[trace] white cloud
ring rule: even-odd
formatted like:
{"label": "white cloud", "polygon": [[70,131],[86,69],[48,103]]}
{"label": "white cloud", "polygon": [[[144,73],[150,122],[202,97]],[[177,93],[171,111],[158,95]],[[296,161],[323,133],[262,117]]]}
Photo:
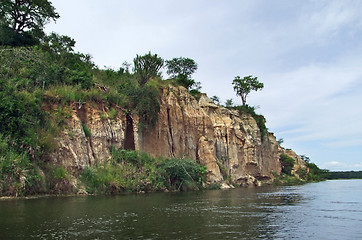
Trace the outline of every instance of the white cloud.
{"label": "white cloud", "polygon": [[328,169],[332,171],[345,171],[356,170],[362,169],[362,161],[361,163],[357,163],[351,164],[347,162],[332,161],[330,162],[326,162],[321,165],[321,168],[326,169]]}

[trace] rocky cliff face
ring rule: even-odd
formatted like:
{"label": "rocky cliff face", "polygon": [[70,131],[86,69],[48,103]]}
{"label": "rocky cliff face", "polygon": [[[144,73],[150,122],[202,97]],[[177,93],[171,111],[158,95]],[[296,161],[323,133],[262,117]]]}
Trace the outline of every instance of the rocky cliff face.
{"label": "rocky cliff face", "polygon": [[[262,137],[256,122],[249,114],[239,116],[238,112],[229,110],[214,104],[206,95],[201,96],[199,101],[195,100],[183,87],[170,87],[162,89],[160,101],[161,108],[156,126],[142,130],[138,130],[138,117],[134,115],[125,115],[121,109],[117,109],[117,114],[111,118],[107,114],[110,110],[105,106],[85,103],[81,105],[73,103],[71,116],[68,120],[67,126],[58,139],[58,147],[50,157],[51,161],[62,165],[74,171],[105,161],[110,158],[110,150],[111,146],[142,151],[156,157],[160,156],[169,157],[187,157],[198,161],[207,167],[209,183],[215,182],[219,183],[227,179],[239,185],[259,185],[261,180],[266,181],[273,179],[273,172],[279,173],[282,169],[278,158],[284,150],[278,145],[272,133]],[[300,165],[300,161],[295,161]]]}

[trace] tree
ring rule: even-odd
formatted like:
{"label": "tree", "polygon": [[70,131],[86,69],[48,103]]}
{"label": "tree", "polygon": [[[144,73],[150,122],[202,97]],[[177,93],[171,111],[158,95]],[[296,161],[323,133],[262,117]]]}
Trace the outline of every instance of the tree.
{"label": "tree", "polygon": [[159,71],[162,67],[164,63],[164,60],[160,57],[157,56],[157,54],[152,55],[150,51],[148,54],[141,56],[137,55],[134,59],[134,70],[136,74],[138,82],[139,82],[140,86],[141,86],[145,85],[150,78],[159,76]]}
{"label": "tree", "polygon": [[220,100],[218,96],[217,98],[216,94],[214,97],[213,95],[210,99],[216,104],[219,105],[220,104]]}
{"label": "tree", "polygon": [[233,81],[234,90],[236,91],[236,95],[241,97],[243,106],[247,105],[246,104],[246,99],[251,90],[257,91],[262,89],[264,86],[264,84],[258,81],[257,78],[258,77],[254,77],[251,75],[247,76],[245,76],[245,77],[241,79],[240,76],[235,77],[235,78]]}
{"label": "tree", "polygon": [[234,104],[232,99],[227,99],[225,103],[225,105],[227,108],[232,107],[233,107]]}
{"label": "tree", "polygon": [[76,43],[74,39],[68,36],[64,35],[59,35],[53,32],[45,37],[44,38],[44,47],[46,46],[48,49],[45,50],[50,50],[51,52],[56,54],[59,55],[66,53],[73,53],[74,51],[75,43]]}
{"label": "tree", "polygon": [[1,0],[0,9],[0,18],[1,24],[9,27],[15,32],[22,33],[28,30],[38,34],[43,32],[44,27],[50,20],[54,20],[54,21],[60,17],[51,3],[47,0]]}
{"label": "tree", "polygon": [[189,89],[197,83],[191,78],[191,74],[195,73],[198,68],[198,66],[194,60],[189,58],[180,57],[178,58],[174,58],[171,60],[167,60],[166,62],[167,70],[167,74],[171,75],[171,78],[177,79],[178,82],[182,85]]}
{"label": "tree", "polygon": [[304,155],[300,155],[301,159],[307,163],[311,162],[310,161],[310,158],[308,156]]}

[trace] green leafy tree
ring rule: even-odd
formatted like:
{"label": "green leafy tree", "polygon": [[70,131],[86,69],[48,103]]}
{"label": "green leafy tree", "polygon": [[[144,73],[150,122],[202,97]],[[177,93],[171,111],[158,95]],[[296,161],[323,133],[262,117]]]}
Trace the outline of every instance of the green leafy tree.
{"label": "green leafy tree", "polygon": [[246,99],[248,95],[252,90],[257,91],[263,89],[264,85],[264,84],[258,81],[257,78],[258,77],[254,77],[251,75],[247,76],[243,77],[245,78],[240,78],[240,76],[235,77],[235,78],[232,83],[236,92],[236,95],[241,97],[243,106],[247,105],[246,104]]}
{"label": "green leafy tree", "polygon": [[310,163],[310,158],[308,156],[304,155],[300,155],[301,159],[307,163]]}
{"label": "green leafy tree", "polygon": [[59,18],[59,14],[55,10],[52,4],[47,0],[1,0],[0,9],[0,16],[1,24],[10,27],[14,32],[21,33],[27,31],[31,31],[38,34],[43,33],[43,29],[45,25],[51,20],[55,20]]}
{"label": "green leafy tree", "polygon": [[232,99],[227,99],[225,103],[225,105],[227,108],[232,107],[233,107],[234,104]]}
{"label": "green leafy tree", "polygon": [[198,83],[191,79],[191,74],[195,73],[198,68],[197,64],[194,60],[189,58],[180,57],[178,58],[174,58],[171,60],[167,60],[166,62],[167,70],[167,74],[169,74],[172,78],[177,79],[178,82],[182,85],[189,89]]}
{"label": "green leafy tree", "polygon": [[159,71],[162,67],[164,63],[164,60],[156,54],[152,55],[150,51],[149,53],[142,56],[137,55],[134,59],[134,71],[137,77],[138,83],[139,81],[140,86],[142,86],[146,84],[150,78],[159,76],[160,75]]}
{"label": "green leafy tree", "polygon": [[215,96],[213,96],[210,98],[214,103],[218,105],[219,103],[220,105],[220,101],[219,96],[218,98],[215,94]]}
{"label": "green leafy tree", "polygon": [[62,55],[60,54],[69,53],[73,53],[74,51],[75,43],[76,43],[74,39],[68,36],[64,35],[59,35],[53,32],[45,37],[44,40],[44,46],[45,50],[48,50],[55,54]]}

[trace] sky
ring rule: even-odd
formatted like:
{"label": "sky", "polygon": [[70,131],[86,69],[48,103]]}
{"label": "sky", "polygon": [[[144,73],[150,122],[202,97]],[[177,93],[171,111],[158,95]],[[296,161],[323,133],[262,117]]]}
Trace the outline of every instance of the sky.
{"label": "sky", "polygon": [[193,78],[201,83],[202,91],[211,96],[217,95],[222,103],[231,98],[237,104],[241,104],[241,100],[233,91],[232,80],[237,76],[254,75],[264,84],[264,90],[250,93],[247,99],[248,104],[257,108],[257,112],[266,116],[268,130],[274,133],[277,139],[284,139],[283,147],[292,149],[300,155],[306,155],[321,168],[332,170],[362,170],[362,87],[362,1],[356,0],[185,0],[135,0],[131,1],[119,0],[50,0],[61,17],[54,23],[49,23],[46,27],[46,32],[54,32],[74,38],[76,42],[76,51],[92,55],[94,62],[101,68],[119,69],[124,61],[131,63],[136,54],[156,53],[164,59],[170,59],[181,56],[194,59],[199,67]]}

